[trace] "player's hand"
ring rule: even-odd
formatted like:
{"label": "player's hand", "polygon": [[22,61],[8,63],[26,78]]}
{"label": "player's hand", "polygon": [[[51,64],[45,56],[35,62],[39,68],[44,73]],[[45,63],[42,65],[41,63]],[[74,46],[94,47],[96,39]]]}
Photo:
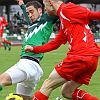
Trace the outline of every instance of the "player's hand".
{"label": "player's hand", "polygon": [[25,52],[33,52],[33,47],[28,45],[26,45],[24,49]]}
{"label": "player's hand", "polygon": [[16,0],[16,2],[20,5],[24,4],[23,0]]}

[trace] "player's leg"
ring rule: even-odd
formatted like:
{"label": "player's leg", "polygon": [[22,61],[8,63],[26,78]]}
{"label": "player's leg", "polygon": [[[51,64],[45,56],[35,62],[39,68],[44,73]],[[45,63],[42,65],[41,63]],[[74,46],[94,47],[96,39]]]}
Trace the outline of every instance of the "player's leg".
{"label": "player's leg", "polygon": [[4,50],[8,49],[7,48],[7,43],[4,42],[5,38],[7,34],[3,33],[2,39],[3,47],[4,45]]}
{"label": "player's leg", "polygon": [[11,45],[11,42],[9,40],[5,39],[4,40],[3,42],[7,44]]}
{"label": "player's leg", "polygon": [[4,48],[5,51],[7,48],[7,44],[3,42],[2,41]]}
{"label": "player's leg", "polygon": [[[10,51],[12,47],[12,43],[9,41],[10,42],[7,46],[9,51]],[[8,41],[8,40],[7,39],[7,41]]]}
{"label": "player's leg", "polygon": [[0,46],[1,48],[2,40],[2,34],[0,30]]}
{"label": "player's leg", "polygon": [[0,29],[0,48],[2,43],[2,38],[4,30],[2,29]]}
{"label": "player's leg", "polygon": [[8,48],[9,52],[11,49],[11,42],[10,41],[6,39],[7,35],[8,34],[3,33],[2,40],[2,41],[4,45],[5,50],[7,46]]}
{"label": "player's leg", "polygon": [[6,86],[8,86],[22,81],[25,80],[27,75],[26,74],[26,73],[16,68],[18,66],[20,66],[20,64],[15,64],[15,65],[2,74],[0,76],[0,85],[2,89],[1,90]]}
{"label": "player's leg", "polygon": [[84,90],[76,89],[82,85],[83,84],[80,84],[74,81],[68,81],[70,82],[66,82],[63,87],[62,89],[62,93],[63,97],[64,97],[71,100],[99,100],[99,99],[91,95],[85,91]]}
{"label": "player's leg", "polygon": [[[77,61],[74,66],[77,65],[78,70],[79,68],[79,73],[77,70],[76,76],[74,75],[75,76],[74,81],[70,81],[65,83],[62,89],[62,95],[66,98],[71,98],[71,96],[73,100],[97,100],[99,99],[89,94],[83,90],[77,89],[79,87],[83,84],[84,84],[88,85],[91,78],[93,74],[96,70],[98,61],[98,57],[93,56],[95,57],[90,56],[88,57],[82,57],[83,60],[80,62],[81,61]],[[80,69],[81,68],[83,69]]]}
{"label": "player's leg", "polygon": [[34,61],[26,59],[21,59],[22,63],[21,63],[24,67],[24,68],[26,71],[27,75],[27,79],[17,84],[16,93],[21,95],[24,99],[25,100],[29,100],[32,92],[36,87],[37,83],[39,82],[42,75],[43,75],[43,71],[39,64]]}
{"label": "player's leg", "polygon": [[12,81],[10,75],[8,73],[4,73],[0,75],[0,91],[6,86],[13,84],[12,83]]}
{"label": "player's leg", "polygon": [[17,69],[13,69],[13,70],[10,71],[12,72],[7,72],[6,74],[6,72],[0,75],[0,83],[2,86],[3,89],[6,85],[7,86],[20,82],[26,78],[26,74],[23,72]]}
{"label": "player's leg", "polygon": [[18,83],[17,86],[16,93],[21,95],[22,96],[24,100],[29,100],[30,99],[30,95],[31,95],[33,89],[31,87],[27,87],[22,84],[23,83]]}
{"label": "player's leg", "polygon": [[59,75],[56,71],[55,69],[54,69],[49,76],[44,82],[40,90],[41,91],[36,92],[32,100],[47,100],[51,92],[56,88],[60,86],[66,82],[66,80]]}
{"label": "player's leg", "polygon": [[69,81],[65,83],[62,88],[61,92],[64,98],[71,99],[72,99],[72,94],[77,88],[81,86],[82,85],[74,81]]}

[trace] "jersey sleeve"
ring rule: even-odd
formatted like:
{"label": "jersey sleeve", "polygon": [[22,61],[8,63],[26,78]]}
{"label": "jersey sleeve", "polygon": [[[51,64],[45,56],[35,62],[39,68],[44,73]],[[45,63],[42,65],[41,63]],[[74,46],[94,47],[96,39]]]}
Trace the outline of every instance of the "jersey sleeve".
{"label": "jersey sleeve", "polygon": [[91,20],[100,20],[100,12],[96,12],[90,11],[88,15],[88,19]]}
{"label": "jersey sleeve", "polygon": [[60,31],[54,40],[51,41],[41,46],[33,46],[33,52],[38,53],[43,53],[51,51],[56,49],[60,47],[60,45],[65,44],[67,41],[65,34]]}
{"label": "jersey sleeve", "polygon": [[26,12],[26,6],[27,5],[23,4],[20,6],[22,10],[27,23],[28,23],[30,26],[31,22],[29,18],[27,13]]}
{"label": "jersey sleeve", "polygon": [[43,17],[44,15],[47,21],[48,22],[52,22],[52,24],[55,24],[56,22],[59,18],[58,16],[49,16],[46,12],[45,14],[44,12]]}
{"label": "jersey sleeve", "polygon": [[50,37],[50,36],[52,33],[54,25],[49,23],[47,23],[46,27],[42,30],[44,31],[43,38],[43,44],[47,43],[49,41]]}

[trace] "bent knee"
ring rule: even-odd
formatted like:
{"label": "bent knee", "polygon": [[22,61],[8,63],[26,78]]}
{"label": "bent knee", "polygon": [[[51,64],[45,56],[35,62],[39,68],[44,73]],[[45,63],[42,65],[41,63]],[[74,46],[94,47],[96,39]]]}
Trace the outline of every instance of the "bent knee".
{"label": "bent knee", "polygon": [[12,81],[10,76],[8,75],[10,74],[4,73],[0,75],[0,84],[2,84],[2,86],[7,86],[12,84]]}

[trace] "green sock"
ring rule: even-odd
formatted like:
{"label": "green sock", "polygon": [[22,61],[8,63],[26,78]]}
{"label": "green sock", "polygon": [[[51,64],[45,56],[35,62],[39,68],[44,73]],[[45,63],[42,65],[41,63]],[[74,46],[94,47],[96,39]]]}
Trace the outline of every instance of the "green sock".
{"label": "green sock", "polygon": [[0,85],[0,90],[1,92],[3,88],[1,84]]}
{"label": "green sock", "polygon": [[6,47],[6,43],[2,42],[4,47],[5,45]]}
{"label": "green sock", "polygon": [[9,48],[9,44],[5,44],[7,45],[5,46]]}
{"label": "green sock", "polygon": [[11,45],[8,44],[7,47],[10,48],[11,48]]}

